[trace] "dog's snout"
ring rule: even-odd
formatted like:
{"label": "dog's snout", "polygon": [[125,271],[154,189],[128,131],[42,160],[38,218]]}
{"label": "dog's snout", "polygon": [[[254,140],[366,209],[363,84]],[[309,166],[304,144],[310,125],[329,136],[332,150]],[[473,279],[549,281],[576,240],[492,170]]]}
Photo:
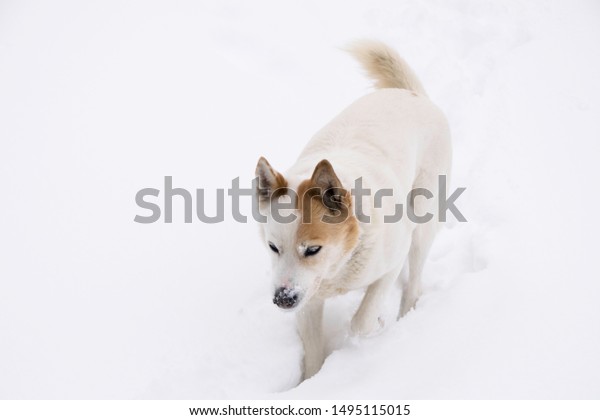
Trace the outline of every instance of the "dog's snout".
{"label": "dog's snout", "polygon": [[285,288],[280,286],[275,292],[273,303],[279,307],[283,309],[292,309],[297,305],[299,301],[299,297],[298,292],[292,289]]}

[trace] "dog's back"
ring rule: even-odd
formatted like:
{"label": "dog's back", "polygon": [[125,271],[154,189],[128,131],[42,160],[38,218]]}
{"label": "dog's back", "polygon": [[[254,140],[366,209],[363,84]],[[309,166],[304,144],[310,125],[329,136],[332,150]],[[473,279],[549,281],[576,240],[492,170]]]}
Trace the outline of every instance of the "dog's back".
{"label": "dog's back", "polygon": [[452,153],[448,125],[444,115],[429,99],[421,83],[411,68],[395,51],[381,42],[367,40],[354,43],[347,49],[362,65],[373,80],[376,90],[358,99],[344,110],[328,124],[316,133],[300,155],[298,161],[287,173],[290,179],[302,179],[310,173],[318,161],[324,158],[330,160],[343,181],[353,182],[360,177],[374,188],[398,188],[406,192],[413,188],[430,188],[428,180],[422,180],[422,171],[446,175],[450,170]]}

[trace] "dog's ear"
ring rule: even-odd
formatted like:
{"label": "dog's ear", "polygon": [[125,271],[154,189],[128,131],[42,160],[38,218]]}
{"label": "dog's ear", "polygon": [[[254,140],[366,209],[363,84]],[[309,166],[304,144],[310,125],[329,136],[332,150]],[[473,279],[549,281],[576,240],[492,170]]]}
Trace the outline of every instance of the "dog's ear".
{"label": "dog's ear", "polygon": [[348,192],[344,189],[331,164],[328,160],[324,159],[317,164],[311,178],[311,184],[321,189],[322,202],[328,209],[338,211],[349,207],[351,202]]}
{"label": "dog's ear", "polygon": [[258,179],[258,196],[261,201],[270,199],[276,191],[277,192],[282,193],[287,186],[287,183],[283,175],[273,169],[269,163],[264,157],[260,157],[256,168],[255,175]]}

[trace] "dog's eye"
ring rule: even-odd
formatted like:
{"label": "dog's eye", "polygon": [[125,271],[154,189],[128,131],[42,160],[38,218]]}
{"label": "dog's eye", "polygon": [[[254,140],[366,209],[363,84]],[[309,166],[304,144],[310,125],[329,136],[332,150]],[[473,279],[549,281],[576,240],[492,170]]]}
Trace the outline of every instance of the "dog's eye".
{"label": "dog's eye", "polygon": [[276,253],[279,254],[279,250],[278,249],[273,243],[269,242],[268,244],[271,250]]}
{"label": "dog's eye", "polygon": [[321,246],[309,246],[311,247],[307,247],[304,253],[305,258],[306,257],[311,256],[316,254],[321,250]]}

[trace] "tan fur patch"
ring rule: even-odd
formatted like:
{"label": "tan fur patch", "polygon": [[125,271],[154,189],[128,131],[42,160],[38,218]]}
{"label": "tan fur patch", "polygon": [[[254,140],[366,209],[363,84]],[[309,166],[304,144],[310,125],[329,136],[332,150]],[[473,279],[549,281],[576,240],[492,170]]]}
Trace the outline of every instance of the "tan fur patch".
{"label": "tan fur patch", "polygon": [[323,160],[317,164],[311,178],[303,181],[299,186],[297,191],[291,191],[288,186],[287,181],[279,172],[275,171],[265,159],[261,157],[257,166],[256,175],[259,179],[259,197],[262,203],[272,202],[282,195],[290,195],[294,208],[299,211],[300,223],[297,233],[298,244],[311,245],[322,245],[334,243],[342,243],[346,253],[355,247],[358,241],[359,231],[358,222],[352,211],[352,201],[350,193],[344,189],[328,160]]}
{"label": "tan fur patch", "polygon": [[359,231],[358,221],[353,214],[351,197],[349,192],[340,187],[336,187],[339,194],[339,208],[328,208],[324,196],[325,192],[313,179],[302,181],[297,192],[298,196],[297,205],[301,220],[297,234],[299,243],[309,245],[324,245],[330,243],[343,243],[345,252],[349,251],[355,247],[358,241]]}

